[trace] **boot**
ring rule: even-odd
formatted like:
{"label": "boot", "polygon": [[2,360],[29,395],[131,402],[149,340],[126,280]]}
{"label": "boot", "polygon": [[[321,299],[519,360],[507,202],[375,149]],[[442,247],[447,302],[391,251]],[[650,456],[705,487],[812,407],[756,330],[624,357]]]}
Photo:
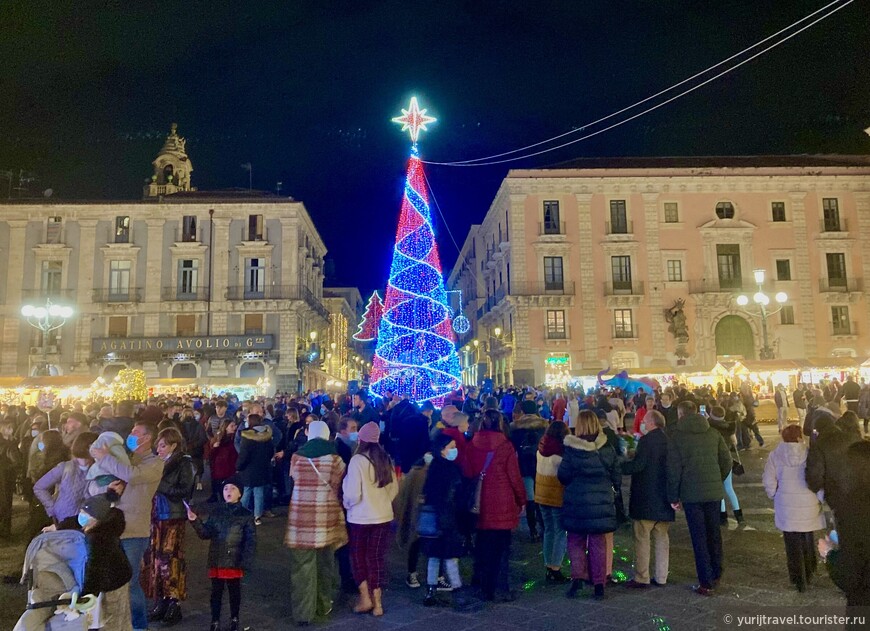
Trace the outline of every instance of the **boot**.
{"label": "boot", "polygon": [[163,618],[163,627],[169,627],[178,624],[182,619],[182,615],[179,603],[176,599],[171,599],[165,615]]}
{"label": "boot", "polygon": [[454,611],[463,612],[468,612],[479,611],[483,606],[483,602],[472,594],[470,589],[465,586],[454,591],[452,595]]}
{"label": "boot", "polygon": [[358,586],[359,592],[359,599],[356,606],[353,608],[353,612],[359,614],[371,612],[373,608],[372,597],[366,581],[364,581]]}
{"label": "boot", "polygon": [[554,570],[550,568],[547,568],[546,578],[546,582],[550,584],[564,584],[570,582],[570,579],[561,573],[561,570]]}
{"label": "boot", "polygon": [[727,526],[728,524],[728,520],[727,511],[721,511],[720,514],[720,526]]}
{"label": "boot", "polygon": [[566,598],[572,598],[576,597],[578,593],[582,590],[583,584],[583,579],[572,579],[570,587],[566,594]]}
{"label": "boot", "polygon": [[424,599],[423,604],[428,607],[437,606],[443,604],[437,597],[437,585],[427,585],[425,598]]}
{"label": "boot", "polygon": [[594,596],[593,596],[595,600],[602,600],[605,598],[604,585],[602,584],[595,584],[594,587]]}
{"label": "boot", "polygon": [[382,600],[382,588],[377,588],[372,591],[372,597],[373,603],[372,616],[379,617],[384,615]]}
{"label": "boot", "polygon": [[734,510],[734,515],[739,527],[743,527],[745,524],[745,519],[742,512],[742,509],[736,509],[738,510]]}
{"label": "boot", "polygon": [[230,631],[239,631],[240,627],[238,618],[233,618],[231,621]]}
{"label": "boot", "polygon": [[167,598],[161,598],[156,601],[154,607],[148,614],[147,618],[149,622],[162,621],[165,617],[169,606],[170,600]]}

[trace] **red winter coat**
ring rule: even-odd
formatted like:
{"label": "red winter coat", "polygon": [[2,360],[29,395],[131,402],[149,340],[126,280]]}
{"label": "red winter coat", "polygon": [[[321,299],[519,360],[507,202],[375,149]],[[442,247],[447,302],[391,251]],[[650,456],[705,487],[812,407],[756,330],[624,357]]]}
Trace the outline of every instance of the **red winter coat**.
{"label": "red winter coat", "polygon": [[563,420],[567,406],[567,401],[563,398],[558,398],[553,402],[552,407],[552,416],[553,420]]}
{"label": "red winter coat", "polygon": [[466,448],[462,464],[463,475],[469,478],[475,478],[481,474],[488,452],[495,452],[484,479],[481,497],[481,510],[476,527],[481,530],[514,530],[519,524],[519,515],[527,500],[524,486],[520,473],[517,454],[512,444],[500,431],[480,431],[473,438]]}
{"label": "red winter coat", "polygon": [[209,457],[211,476],[213,480],[224,480],[233,477],[236,473],[236,466],[238,455],[234,445],[234,436],[230,434],[226,434],[222,439],[220,443],[217,447],[212,447]]}

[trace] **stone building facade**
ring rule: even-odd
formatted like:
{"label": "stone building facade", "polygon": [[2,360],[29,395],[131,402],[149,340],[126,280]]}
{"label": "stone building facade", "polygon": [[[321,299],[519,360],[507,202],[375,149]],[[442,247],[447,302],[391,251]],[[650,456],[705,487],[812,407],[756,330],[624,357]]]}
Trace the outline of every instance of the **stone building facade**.
{"label": "stone building facade", "polygon": [[[300,384],[305,345],[311,331],[325,331],[329,315],[322,302],[324,244],[302,202],[248,190],[201,192],[191,186],[192,165],[174,125],[153,165],[154,173],[140,201],[69,202],[48,200],[0,203],[0,248],[8,265],[0,275],[2,345],[0,349],[0,373],[5,376],[44,374],[75,374],[112,377],[122,367],[142,367],[149,377],[177,377],[211,379],[266,377],[277,390],[295,390]],[[45,336],[30,327],[20,313],[23,304],[44,305],[48,302],[72,306],[76,312],[66,324]]]}
{"label": "stone building facade", "polygon": [[[473,227],[450,278],[451,288],[463,288],[475,326],[461,341],[468,365],[480,363],[497,383],[541,383],[555,370],[586,376],[608,367],[642,370],[707,370],[721,357],[758,358],[765,353],[788,359],[870,355],[870,287],[870,256],[863,244],[870,243],[870,158],[863,156],[764,156],[750,157],[582,159],[555,169],[512,170],[503,182],[482,224]],[[768,346],[764,345],[763,321],[751,296],[758,290],[753,274],[758,268],[765,271],[763,290],[771,297],[767,316]],[[782,306],[771,299],[781,291],[789,297]],[[744,309],[736,301],[741,292],[751,299]]]}

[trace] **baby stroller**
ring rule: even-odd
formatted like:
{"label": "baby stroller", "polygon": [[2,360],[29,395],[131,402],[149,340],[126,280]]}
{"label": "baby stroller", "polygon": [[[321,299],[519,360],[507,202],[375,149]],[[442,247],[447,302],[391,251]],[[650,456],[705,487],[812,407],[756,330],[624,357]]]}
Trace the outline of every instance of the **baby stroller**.
{"label": "baby stroller", "polygon": [[26,552],[21,583],[27,586],[28,596],[26,609],[12,631],[82,631],[100,627],[99,600],[95,595],[81,595],[88,555],[85,534],[75,530],[62,530],[40,534],[31,541]]}

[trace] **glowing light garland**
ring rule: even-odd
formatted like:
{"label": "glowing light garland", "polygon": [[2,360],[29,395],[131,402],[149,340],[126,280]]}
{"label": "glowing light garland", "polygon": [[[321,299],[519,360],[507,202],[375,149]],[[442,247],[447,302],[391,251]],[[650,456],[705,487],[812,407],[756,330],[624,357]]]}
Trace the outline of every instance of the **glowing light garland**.
{"label": "glowing light garland", "polygon": [[371,389],[380,396],[391,390],[416,402],[431,400],[438,404],[447,394],[460,386],[460,367],[447,297],[430,214],[429,195],[416,144],[418,134],[432,119],[419,109],[416,99],[412,99],[410,109],[393,121],[403,124],[402,131],[409,130],[414,143],[409,160],[394,253],[378,333],[378,343],[373,360]]}
{"label": "glowing light garland", "polygon": [[372,341],[377,339],[379,326],[383,313],[383,303],[377,291],[375,291],[370,298],[367,304],[366,310],[359,325],[358,330],[352,337],[357,341],[366,342]]}

